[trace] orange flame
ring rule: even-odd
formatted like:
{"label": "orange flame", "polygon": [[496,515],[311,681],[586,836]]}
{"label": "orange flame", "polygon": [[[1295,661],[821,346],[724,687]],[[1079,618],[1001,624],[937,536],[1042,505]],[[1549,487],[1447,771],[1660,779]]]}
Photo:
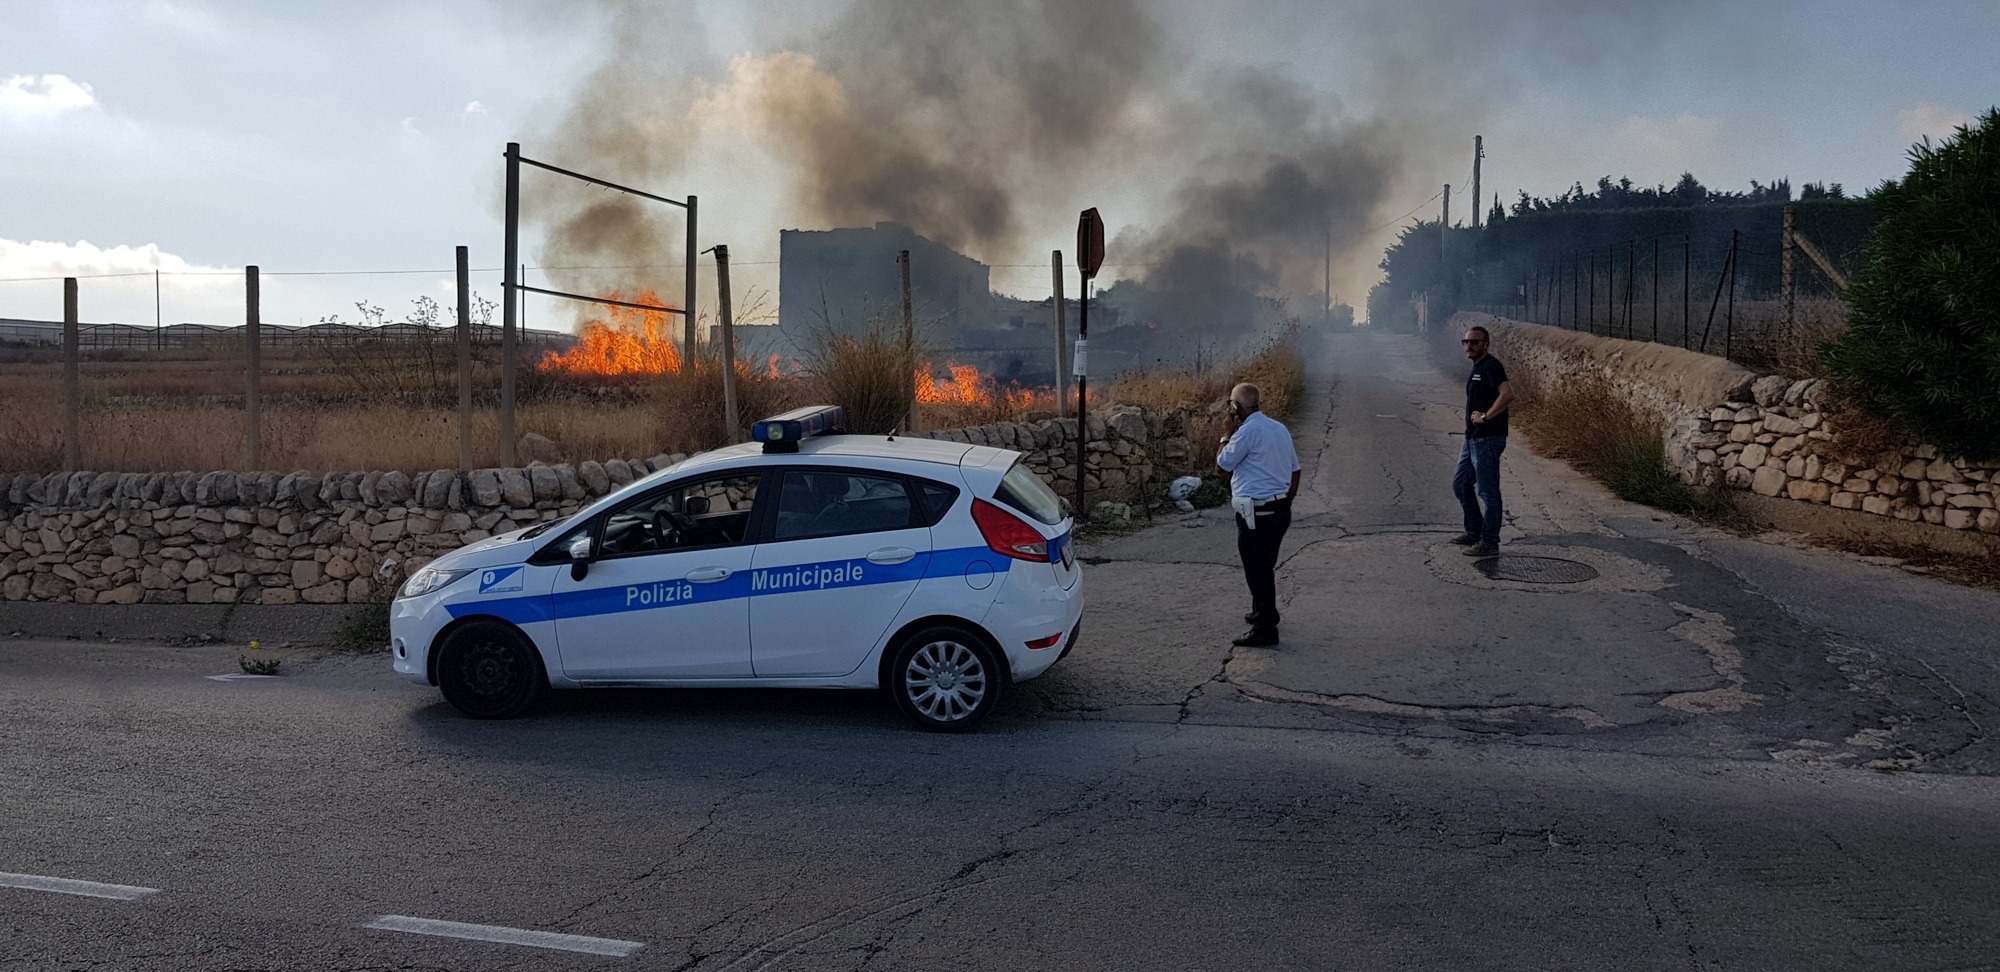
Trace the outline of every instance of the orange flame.
{"label": "orange flame", "polygon": [[917,401],[921,403],[953,405],[966,405],[1024,410],[1033,406],[1037,396],[1036,390],[999,387],[995,381],[982,375],[976,366],[947,364],[951,379],[940,382],[926,369],[919,369],[915,376]]}
{"label": "orange flame", "polygon": [[[678,374],[683,366],[681,354],[672,337],[673,317],[665,312],[610,306],[609,321],[593,320],[584,324],[576,345],[566,352],[546,351],[539,365],[540,370],[604,376]],[[654,290],[644,289],[633,299],[634,303],[664,305]],[[605,296],[615,300],[625,299],[616,291]]]}
{"label": "orange flame", "polygon": [[778,354],[774,353],[769,355],[766,363],[767,367],[767,377],[774,379],[782,377],[779,367],[779,363],[782,357]]}

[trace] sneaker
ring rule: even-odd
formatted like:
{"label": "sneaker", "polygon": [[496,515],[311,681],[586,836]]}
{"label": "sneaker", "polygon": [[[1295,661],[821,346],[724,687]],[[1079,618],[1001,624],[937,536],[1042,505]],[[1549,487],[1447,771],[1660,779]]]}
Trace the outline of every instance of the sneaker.
{"label": "sneaker", "polygon": [[1481,542],[1462,550],[1463,555],[1470,557],[1491,557],[1498,555],[1497,545]]}
{"label": "sneaker", "polygon": [[1241,636],[1232,640],[1232,645],[1240,647],[1267,647],[1279,644],[1279,639],[1276,631],[1259,631],[1254,629]]}
{"label": "sneaker", "polygon": [[1478,538],[1471,534],[1467,533],[1461,533],[1449,541],[1451,544],[1463,546],[1472,546],[1478,543]]}

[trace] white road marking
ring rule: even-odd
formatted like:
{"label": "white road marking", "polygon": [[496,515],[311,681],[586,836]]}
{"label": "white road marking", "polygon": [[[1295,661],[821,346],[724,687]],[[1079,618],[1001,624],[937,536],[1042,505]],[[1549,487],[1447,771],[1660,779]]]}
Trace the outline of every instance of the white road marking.
{"label": "white road marking", "polygon": [[244,673],[231,673],[226,674],[206,676],[206,679],[227,682],[236,681],[267,679],[273,679],[280,676],[250,674]]}
{"label": "white road marking", "polygon": [[129,901],[141,899],[157,893],[159,889],[92,882],[61,878],[0,872],[0,887],[4,887]]}
{"label": "white road marking", "polygon": [[482,925],[385,914],[362,926],[366,928],[560,950],[626,958],[644,947],[644,943],[528,930],[499,926]]}

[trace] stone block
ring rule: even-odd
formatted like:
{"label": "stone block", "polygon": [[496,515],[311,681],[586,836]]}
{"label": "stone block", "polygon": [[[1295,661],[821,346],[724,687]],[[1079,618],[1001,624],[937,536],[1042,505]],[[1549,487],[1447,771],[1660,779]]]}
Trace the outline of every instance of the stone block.
{"label": "stone block", "polygon": [[1762,424],[1765,431],[1783,436],[1799,435],[1806,431],[1806,427],[1798,421],[1783,415],[1774,412],[1765,414]]}
{"label": "stone block", "polygon": [[1964,478],[1959,469],[1949,461],[1941,458],[1930,461],[1927,467],[1927,478],[1934,482],[1939,482],[1956,484],[1964,482]]}
{"label": "stone block", "polygon": [[1893,500],[1889,497],[1878,494],[1872,494],[1862,498],[1861,507],[1864,512],[1879,515],[1887,515],[1893,510]]}
{"label": "stone block", "polygon": [[141,587],[135,583],[127,583],[99,593],[96,598],[97,603],[122,604],[135,604],[140,602],[142,595]]}
{"label": "stone block", "polygon": [[369,542],[374,543],[393,543],[401,539],[405,535],[406,527],[405,521],[401,520],[384,521],[372,527],[369,532]]}
{"label": "stone block", "polygon": [[299,603],[299,592],[290,588],[273,587],[264,589],[256,599],[258,603],[269,605],[287,605]]}
{"label": "stone block", "polygon": [[1979,512],[1976,518],[1976,528],[1981,532],[1989,534],[2000,534],[2000,510],[1992,509],[1987,509]]}
{"label": "stone block", "polygon": [[1975,493],[1963,493],[1947,496],[1946,505],[1953,508],[1970,509],[1987,509],[1995,507],[1993,499],[1987,495]]}
{"label": "stone block", "polygon": [[567,500],[576,500],[584,498],[586,494],[584,486],[579,480],[575,469],[567,464],[560,464],[552,467],[558,481],[558,491],[561,498]]}
{"label": "stone block", "polygon": [[547,465],[536,464],[528,467],[526,471],[533,500],[538,501],[559,499],[562,495],[562,486],[561,479],[554,468]]}
{"label": "stone block", "polygon": [[347,582],[347,600],[351,603],[361,603],[368,600],[372,592],[372,584],[370,578],[363,576],[358,576]]}
{"label": "stone block", "polygon": [[75,588],[75,582],[53,573],[36,573],[31,576],[28,594],[31,598],[39,600],[60,600],[69,599]]}
{"label": "stone block", "polygon": [[[465,478],[454,471],[440,470],[431,472],[424,483],[421,499],[423,507],[434,509],[459,506],[460,501],[453,499]],[[497,497],[497,478],[494,485]]]}
{"label": "stone block", "polygon": [[1782,403],[1784,397],[1791,383],[1779,375],[1767,375],[1757,379],[1752,385],[1751,393],[1754,401],[1760,406],[1768,408]]}
{"label": "stone block", "polygon": [[343,603],[346,599],[346,583],[339,581],[331,581],[306,589],[300,593],[301,599],[307,603],[320,604]]}
{"label": "stone block", "polygon": [[511,467],[497,470],[502,503],[515,508],[531,507],[535,498],[526,470]]}
{"label": "stone block", "polygon": [[611,485],[609,476],[603,465],[594,460],[586,460],[577,465],[577,475],[589,496],[601,496],[609,492]]}
{"label": "stone block", "polygon": [[1973,529],[1977,522],[1977,516],[1975,511],[1963,509],[1946,509],[1942,511],[1943,517],[1942,525],[1952,530],[1966,530]]}
{"label": "stone block", "polygon": [[94,477],[85,491],[84,504],[92,508],[96,508],[114,499],[122,474],[107,472]]}
{"label": "stone block", "polygon": [[500,506],[501,498],[501,490],[498,470],[488,468],[474,470],[470,473],[469,480],[472,504],[484,507]]}
{"label": "stone block", "polygon": [[1759,444],[1752,444],[1745,447],[1741,453],[1738,461],[1741,466],[1753,470],[1761,466],[1770,453],[1769,447]]}
{"label": "stone block", "polygon": [[636,478],[627,463],[621,459],[611,459],[604,463],[604,470],[613,487],[621,487],[630,483]]}
{"label": "stone block", "polygon": [[411,479],[399,470],[384,471],[375,484],[375,490],[378,502],[390,504],[409,502],[413,497]]}
{"label": "stone block", "polygon": [[1835,493],[1830,501],[1830,505],[1836,508],[1852,510],[1860,508],[1860,494],[1850,491],[1841,491]]}

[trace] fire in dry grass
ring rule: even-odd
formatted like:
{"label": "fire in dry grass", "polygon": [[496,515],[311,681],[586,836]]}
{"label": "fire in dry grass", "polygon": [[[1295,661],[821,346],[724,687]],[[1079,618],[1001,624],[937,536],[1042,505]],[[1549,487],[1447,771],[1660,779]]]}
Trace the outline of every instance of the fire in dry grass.
{"label": "fire in dry grass", "polygon": [[[577,375],[615,376],[677,374],[683,370],[683,359],[672,337],[674,317],[664,312],[609,306],[609,321],[595,320],[584,323],[577,344],[566,352],[546,351],[539,367],[544,371],[556,371]],[[631,302],[665,306],[654,290],[644,289]],[[606,295],[613,300],[624,300],[618,292]]]}
{"label": "fire in dry grass", "polygon": [[982,375],[976,366],[947,364],[951,378],[939,382],[926,368],[916,373],[916,397],[918,402],[926,404],[965,405],[1016,410],[1025,410],[1035,405],[1035,390],[1000,387],[997,382]]}

